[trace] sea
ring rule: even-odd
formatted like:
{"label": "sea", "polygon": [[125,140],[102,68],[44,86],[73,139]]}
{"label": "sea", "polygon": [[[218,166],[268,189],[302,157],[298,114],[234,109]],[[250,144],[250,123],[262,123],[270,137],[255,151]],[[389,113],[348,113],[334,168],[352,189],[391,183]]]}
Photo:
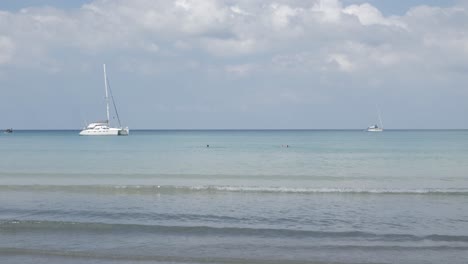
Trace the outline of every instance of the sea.
{"label": "sea", "polygon": [[359,130],[132,130],[128,137],[78,137],[78,131],[18,131],[0,135],[0,263],[66,263],[257,263],[261,264],[278,263],[468,263],[468,130],[387,130],[381,133],[370,133]]}

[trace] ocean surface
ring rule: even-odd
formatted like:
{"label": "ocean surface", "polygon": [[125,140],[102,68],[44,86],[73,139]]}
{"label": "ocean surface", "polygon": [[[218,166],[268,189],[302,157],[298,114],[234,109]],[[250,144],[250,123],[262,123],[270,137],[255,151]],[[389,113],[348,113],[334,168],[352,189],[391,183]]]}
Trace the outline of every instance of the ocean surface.
{"label": "ocean surface", "polygon": [[468,130],[438,131],[386,131],[382,133],[368,133],[361,131],[282,130],[238,131],[164,131],[132,131],[129,137],[79,137],[77,131],[20,131],[0,135],[0,263],[286,263],[468,263]]}

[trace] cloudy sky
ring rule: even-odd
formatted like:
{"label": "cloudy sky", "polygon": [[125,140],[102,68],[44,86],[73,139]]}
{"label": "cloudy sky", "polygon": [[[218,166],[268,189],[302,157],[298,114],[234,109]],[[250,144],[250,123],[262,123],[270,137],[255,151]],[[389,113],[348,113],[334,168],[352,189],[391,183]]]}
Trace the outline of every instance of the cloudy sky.
{"label": "cloudy sky", "polygon": [[0,128],[33,129],[80,129],[85,122],[105,118],[104,91],[102,64],[106,63],[111,87],[123,122],[131,128],[171,129],[175,128],[220,129],[275,128],[364,128],[377,121],[377,107],[381,110],[385,128],[468,128],[468,0],[409,0],[405,1],[383,0],[257,0],[87,0],[70,1],[48,0],[2,0],[0,7]]}

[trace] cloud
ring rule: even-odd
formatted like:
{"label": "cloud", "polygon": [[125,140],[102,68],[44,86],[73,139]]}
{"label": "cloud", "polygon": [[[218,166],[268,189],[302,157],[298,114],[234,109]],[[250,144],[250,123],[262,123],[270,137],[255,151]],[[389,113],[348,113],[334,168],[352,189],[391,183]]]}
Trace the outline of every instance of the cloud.
{"label": "cloud", "polygon": [[230,10],[235,14],[246,16],[251,15],[253,15],[249,13],[235,5],[234,5],[230,7]]}
{"label": "cloud", "polygon": [[156,44],[155,43],[151,43],[147,45],[146,48],[148,51],[156,53],[160,51],[160,47]]}
{"label": "cloud", "polygon": [[251,64],[240,64],[236,65],[229,65],[225,66],[225,71],[229,74],[238,77],[243,77],[248,75],[253,71],[255,70],[255,65]]}
{"label": "cloud", "polygon": [[222,30],[227,18],[227,14],[229,11],[227,6],[222,6],[218,1],[212,0],[196,1],[198,0],[177,0],[175,3],[175,9],[179,16],[180,22],[176,24],[178,25],[180,31],[190,34],[201,34],[212,31]]}
{"label": "cloud", "polygon": [[234,56],[250,54],[259,49],[261,44],[254,39],[227,39],[209,38],[205,38],[200,40],[201,45],[205,51],[214,55],[219,56]]}
{"label": "cloud", "polygon": [[336,23],[340,22],[342,15],[342,4],[340,1],[336,0],[318,0],[311,9],[314,14],[314,18],[315,17],[321,22],[329,22]]}
{"label": "cloud", "polygon": [[336,66],[339,70],[346,72],[351,72],[356,69],[356,68],[355,64],[351,61],[350,60],[346,54],[330,54],[327,61],[329,63]]}
{"label": "cloud", "polygon": [[[113,1],[95,0],[78,9],[64,10],[53,8],[28,8],[15,12],[0,11],[0,60],[1,64],[14,63],[20,67],[34,67],[29,62],[34,61],[38,68],[47,65],[56,68],[63,64],[63,53],[74,54],[78,57],[99,54],[139,57],[147,59],[152,56],[187,57],[194,62],[204,56],[211,61],[225,61],[225,65],[246,65],[252,63],[241,59],[250,56],[258,59],[253,63],[260,67],[280,70],[300,69],[302,64],[318,71],[325,69],[351,73],[374,68],[396,66],[402,63],[420,63],[417,58],[437,61],[437,65],[459,64],[461,59],[468,57],[467,10],[463,5],[445,8],[425,6],[414,7],[402,16],[386,16],[376,7],[368,3],[345,5],[340,0],[313,0],[301,3],[293,0],[271,1],[215,0],[183,0],[169,1],[157,0]],[[435,51],[448,56],[441,59],[430,53]],[[242,60],[233,63],[234,58]],[[273,61],[276,66],[267,65]]]}
{"label": "cloud", "polygon": [[272,9],[271,14],[271,22],[273,27],[278,29],[282,29],[286,27],[290,24],[290,19],[296,16],[298,12],[298,9],[294,9],[287,5],[270,4],[270,8]]}
{"label": "cloud", "polygon": [[398,26],[396,27],[406,28],[406,25],[396,17],[384,17],[380,11],[375,7],[367,3],[359,5],[351,5],[343,9],[343,12],[346,14],[353,15],[357,17],[362,25],[366,26],[373,25]]}
{"label": "cloud", "polygon": [[9,63],[12,59],[14,55],[15,51],[15,46],[12,40],[9,38],[5,36],[0,36],[0,65]]}

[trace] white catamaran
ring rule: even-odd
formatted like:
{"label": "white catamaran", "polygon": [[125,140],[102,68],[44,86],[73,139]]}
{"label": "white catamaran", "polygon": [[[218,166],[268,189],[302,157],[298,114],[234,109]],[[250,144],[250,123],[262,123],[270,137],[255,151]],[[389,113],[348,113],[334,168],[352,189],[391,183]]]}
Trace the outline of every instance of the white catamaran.
{"label": "white catamaran", "polygon": [[[115,103],[113,97],[112,92],[108,83],[106,72],[106,67],[104,63],[103,67],[104,71],[104,79],[106,100],[107,120],[103,121],[100,121],[88,124],[79,134],[83,136],[126,136],[130,133],[128,127],[123,128],[120,121]],[[110,122],[109,96],[109,95],[112,100],[113,107],[118,121],[119,127],[111,127]]]}
{"label": "white catamaran", "polygon": [[380,127],[376,124],[372,126],[370,126],[367,128],[367,132],[382,132],[383,130],[383,125],[379,109],[378,111],[378,118],[380,123]]}

